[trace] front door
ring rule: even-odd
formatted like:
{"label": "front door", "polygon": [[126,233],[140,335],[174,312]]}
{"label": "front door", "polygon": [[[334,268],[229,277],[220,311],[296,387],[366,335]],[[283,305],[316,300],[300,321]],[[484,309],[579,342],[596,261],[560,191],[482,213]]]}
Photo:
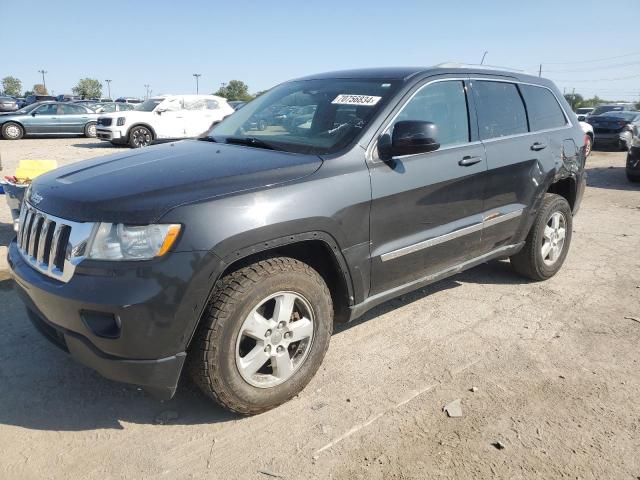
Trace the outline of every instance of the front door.
{"label": "front door", "polygon": [[183,103],[182,97],[172,97],[159,105],[159,106],[154,112],[155,117],[153,123],[157,138],[162,139],[172,139],[183,138],[186,136],[185,127],[185,121]]}
{"label": "front door", "polygon": [[57,110],[57,104],[53,103],[49,104],[45,104],[38,107],[31,112],[31,118],[26,118],[24,122],[26,129],[26,133],[31,134],[41,134],[56,133],[57,117],[58,119]]}
{"label": "front door", "polygon": [[439,149],[433,152],[403,156],[388,162],[374,161],[370,163],[372,191],[371,222],[371,293],[373,295],[432,275],[479,255],[481,242],[483,202],[486,168],[485,149],[476,137],[475,122],[470,120],[466,85],[462,79],[432,81],[420,87],[385,129],[383,134],[392,134],[395,122],[403,120],[419,120],[434,122],[438,129]]}

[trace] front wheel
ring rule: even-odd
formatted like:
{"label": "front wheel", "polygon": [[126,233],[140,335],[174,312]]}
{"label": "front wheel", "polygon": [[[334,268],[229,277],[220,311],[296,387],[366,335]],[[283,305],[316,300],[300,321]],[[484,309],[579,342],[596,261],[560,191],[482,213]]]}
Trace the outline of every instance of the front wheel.
{"label": "front wheel", "polygon": [[152,133],[147,127],[141,126],[136,126],[131,129],[129,136],[128,143],[131,148],[138,148],[145,147],[151,144],[153,137]]}
{"label": "front wheel", "polygon": [[1,129],[2,137],[7,140],[17,140],[23,137],[24,133],[24,128],[19,124],[12,122],[8,122],[3,124]]}
{"label": "front wheel", "polygon": [[226,408],[241,414],[256,414],[273,408],[289,400],[303,389],[318,370],[328,347],[333,327],[333,309],[330,293],[322,277],[308,265],[289,257],[276,257],[263,260],[231,273],[222,278],[216,287],[189,351],[189,369],[192,377],[204,392]]}
{"label": "front wheel", "polygon": [[511,265],[517,273],[537,281],[545,280],[556,274],[561,267],[566,257],[570,245],[572,233],[572,211],[566,199],[556,194],[546,194],[532,227],[526,239],[525,246],[516,254],[510,257]]}

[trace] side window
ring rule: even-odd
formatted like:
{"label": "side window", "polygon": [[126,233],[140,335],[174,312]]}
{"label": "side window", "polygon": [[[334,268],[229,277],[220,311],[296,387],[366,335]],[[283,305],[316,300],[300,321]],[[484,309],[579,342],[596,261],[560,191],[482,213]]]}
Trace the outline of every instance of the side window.
{"label": "side window", "polygon": [[216,110],[220,108],[219,104],[216,100],[206,99],[205,101],[207,110]]}
{"label": "side window", "polygon": [[527,119],[524,104],[515,84],[503,82],[481,81],[475,81],[473,87],[479,126],[480,136],[482,140],[524,133],[528,132]]}
{"label": "side window", "polygon": [[564,127],[567,122],[564,114],[554,95],[550,91],[545,88],[528,85],[520,85],[520,89],[524,98],[527,108],[531,130],[534,131]]}
{"label": "side window", "polygon": [[414,96],[403,108],[394,122],[410,120],[427,121],[435,123],[438,128],[439,141],[441,146],[460,144],[469,142],[469,124],[467,102],[463,81],[444,81],[427,85],[417,92]]}
{"label": "side window", "polygon": [[205,100],[200,98],[193,99],[189,99],[187,98],[184,102],[184,108],[185,110],[196,111],[200,111],[204,110],[205,106]]}
{"label": "side window", "polygon": [[77,115],[86,113],[86,111],[81,107],[75,105],[67,104],[64,104],[60,105],[60,113],[64,115]]}
{"label": "side window", "polygon": [[37,108],[35,112],[38,115],[56,115],[57,113],[57,105],[55,104],[47,104]]}
{"label": "side window", "polygon": [[163,105],[164,108],[168,111],[179,111],[179,110],[183,109],[183,105],[182,98],[180,97],[176,97],[166,101]]}

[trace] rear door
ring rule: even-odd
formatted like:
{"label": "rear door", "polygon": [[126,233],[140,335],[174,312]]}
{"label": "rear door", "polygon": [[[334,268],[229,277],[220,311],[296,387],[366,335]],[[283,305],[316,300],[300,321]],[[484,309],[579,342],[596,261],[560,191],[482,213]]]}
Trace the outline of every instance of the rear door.
{"label": "rear door", "polygon": [[182,97],[170,97],[157,107],[154,113],[154,119],[153,126],[156,132],[157,138],[165,139],[182,138],[186,137],[185,122],[185,112]]}
{"label": "rear door", "polygon": [[58,116],[57,121],[58,125],[57,129],[58,133],[83,133],[85,125],[90,121],[92,117],[98,118],[95,114],[90,114],[85,107],[68,103],[64,103],[58,105]]}
{"label": "rear door", "polygon": [[[552,151],[562,150],[562,141],[558,142],[546,129],[531,132],[523,95],[528,93],[523,90],[523,85],[502,80],[476,79],[471,82],[478,119],[479,134],[486,150],[488,168],[485,198],[484,224],[482,244],[482,252],[488,252],[510,244],[513,238],[522,224],[528,209],[532,204],[539,187],[544,181],[544,171],[552,162]],[[543,116],[549,113],[544,109],[537,108],[535,114],[537,119],[543,120]]]}
{"label": "rear door", "polygon": [[478,255],[481,243],[482,218],[486,160],[482,144],[478,141],[474,118],[469,116],[469,104],[464,80],[452,78],[428,82],[420,86],[384,130],[382,134],[391,134],[395,123],[402,120],[420,120],[434,122],[438,128],[440,148],[433,152],[402,156],[386,162],[374,159],[370,164],[372,199],[370,227],[372,269],[371,294],[379,293],[442,271]]}
{"label": "rear door", "polygon": [[220,118],[215,113],[220,110],[218,102],[214,100],[196,97],[185,97],[184,103],[185,133],[188,137],[196,137],[208,131],[213,123]]}

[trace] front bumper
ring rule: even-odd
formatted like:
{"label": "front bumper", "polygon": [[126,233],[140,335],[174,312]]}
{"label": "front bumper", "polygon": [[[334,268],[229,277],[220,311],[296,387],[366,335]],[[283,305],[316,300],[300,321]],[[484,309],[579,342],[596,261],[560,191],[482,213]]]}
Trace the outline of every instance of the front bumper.
{"label": "front bumper", "polygon": [[119,130],[110,128],[97,126],[96,129],[96,137],[101,140],[117,142],[120,141],[124,141],[125,138],[123,133]]}
{"label": "front bumper", "polygon": [[619,145],[623,143],[629,144],[631,140],[631,136],[629,132],[609,133],[599,133],[595,132],[595,143],[600,144]]}
{"label": "front bumper", "polygon": [[[8,261],[18,292],[26,306],[30,318],[41,333],[68,352],[75,360],[97,371],[109,379],[139,385],[162,398],[170,398],[175,393],[185,359],[185,353],[209,294],[209,283],[204,280],[212,274],[212,263],[207,261],[208,257],[197,252],[169,254],[161,259],[134,266],[128,265],[96,267],[80,264],[69,282],[62,283],[38,272],[25,261],[13,240],[9,246]],[[102,329],[95,319],[113,319],[117,328]]]}

